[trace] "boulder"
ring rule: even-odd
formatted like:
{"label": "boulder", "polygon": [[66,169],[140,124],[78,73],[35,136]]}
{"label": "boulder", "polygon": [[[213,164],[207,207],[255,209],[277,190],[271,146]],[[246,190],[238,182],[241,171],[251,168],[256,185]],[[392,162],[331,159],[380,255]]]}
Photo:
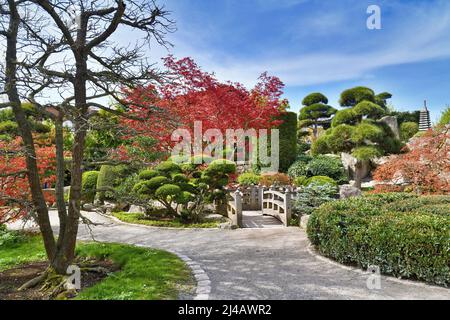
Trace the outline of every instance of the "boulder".
{"label": "boulder", "polygon": [[95,211],[97,207],[93,204],[89,203],[85,203],[82,205],[82,209],[85,211]]}
{"label": "boulder", "polygon": [[339,191],[340,199],[344,199],[352,197],[356,197],[361,196],[361,190],[351,185],[347,184],[348,185],[342,185],[339,187]]}
{"label": "boulder", "polygon": [[[346,171],[349,177],[349,179],[354,179],[355,177],[355,167],[357,160],[351,154],[345,153],[341,153],[341,160]],[[369,161],[364,161],[362,164],[362,176],[361,178],[363,179],[369,176],[371,170],[371,166]]]}
{"label": "boulder", "polygon": [[398,124],[398,121],[396,116],[386,116],[382,118],[381,117],[380,122],[383,122],[388,125],[394,134],[397,139],[400,139],[400,132]]}
{"label": "boulder", "polygon": [[144,213],[145,215],[146,211],[145,208],[141,206],[133,205],[131,205],[128,211],[128,213]]}

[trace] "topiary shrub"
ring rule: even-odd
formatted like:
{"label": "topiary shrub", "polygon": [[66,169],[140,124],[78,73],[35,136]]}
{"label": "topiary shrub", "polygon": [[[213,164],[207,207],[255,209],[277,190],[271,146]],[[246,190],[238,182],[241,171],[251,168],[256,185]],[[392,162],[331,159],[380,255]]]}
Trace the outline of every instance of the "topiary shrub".
{"label": "topiary shrub", "polygon": [[249,172],[241,174],[238,178],[238,183],[243,186],[247,186],[258,185],[260,181],[261,177],[262,176]]}
{"label": "topiary shrub", "polygon": [[346,199],[325,204],[313,212],[309,221],[307,231],[310,240],[320,253],[345,264],[355,264],[363,268],[373,265],[380,267],[382,273],[400,277],[421,280],[440,285],[448,286],[450,282],[450,239],[449,235],[450,211],[443,211],[442,208],[450,203],[450,196],[433,197],[435,196],[420,197],[410,194],[403,194],[394,193]]}
{"label": "topiary shrub", "polygon": [[102,201],[109,200],[116,200],[115,188],[121,184],[126,178],[135,172],[134,169],[125,165],[114,166],[108,165],[101,165],[97,180],[97,192],[96,196],[98,200]]}
{"label": "topiary shrub", "polygon": [[333,179],[329,177],[325,176],[315,176],[310,178],[309,178],[306,183],[307,186],[314,184],[319,185],[330,185],[336,187],[338,186],[337,182]]}
{"label": "topiary shrub", "polygon": [[106,165],[101,165],[97,180],[97,193],[96,197],[101,201],[110,200],[114,199],[114,195],[112,191],[116,177],[114,170],[114,166]]}
{"label": "topiary shrub", "polygon": [[150,169],[146,169],[148,170],[144,170],[139,173],[139,179],[144,180],[149,180],[159,175],[158,171]]}
{"label": "topiary shrub", "polygon": [[87,171],[82,174],[82,200],[86,202],[92,203],[94,201],[96,193],[98,174],[99,176],[99,171]]}
{"label": "topiary shrub", "polygon": [[340,158],[331,156],[319,155],[312,160],[308,163],[306,168],[309,175],[314,176],[326,176],[332,178],[340,184],[346,183],[348,182],[348,178],[345,172],[344,167]]}

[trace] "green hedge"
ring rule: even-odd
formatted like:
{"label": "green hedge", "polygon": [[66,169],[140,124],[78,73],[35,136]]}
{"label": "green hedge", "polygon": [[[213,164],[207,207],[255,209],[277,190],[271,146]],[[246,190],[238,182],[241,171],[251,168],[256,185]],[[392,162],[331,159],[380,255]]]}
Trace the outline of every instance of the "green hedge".
{"label": "green hedge", "polygon": [[297,155],[297,114],[293,112],[287,112],[282,114],[278,119],[284,122],[278,127],[279,131],[279,170],[286,173],[290,166],[295,162]]}
{"label": "green hedge", "polygon": [[392,193],[342,200],[325,204],[318,209],[312,214],[308,224],[308,237],[320,253],[342,263],[356,265],[363,268],[373,265],[379,266],[382,273],[401,277],[421,280],[440,285],[448,286],[450,282],[450,213],[449,208],[450,196],[432,196],[420,197],[410,194]]}
{"label": "green hedge", "polygon": [[90,202],[91,204],[94,200],[96,192],[97,182],[98,177],[99,173],[98,171],[87,171],[83,173],[82,178],[82,197],[83,201]]}

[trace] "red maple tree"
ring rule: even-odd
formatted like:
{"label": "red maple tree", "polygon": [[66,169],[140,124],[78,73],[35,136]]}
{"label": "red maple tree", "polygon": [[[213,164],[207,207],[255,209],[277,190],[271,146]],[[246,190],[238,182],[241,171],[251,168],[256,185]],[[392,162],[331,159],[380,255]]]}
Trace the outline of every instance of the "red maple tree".
{"label": "red maple tree", "polygon": [[283,84],[277,77],[268,76],[266,72],[260,76],[259,82],[253,89],[249,90],[239,83],[227,82],[220,82],[213,74],[202,71],[198,65],[190,58],[177,60],[170,56],[163,60],[172,80],[165,84],[126,91],[128,101],[133,103],[128,114],[143,120],[124,118],[121,123],[131,132],[130,137],[136,135],[152,137],[158,141],[159,148],[165,150],[174,144],[170,140],[173,129],[186,129],[193,133],[195,121],[201,121],[203,132],[209,129],[219,129],[223,134],[228,129],[269,129],[281,124],[277,119],[287,102],[281,99]]}
{"label": "red maple tree", "polygon": [[[30,190],[28,181],[23,146],[22,148],[21,138],[18,137],[10,141],[0,141],[0,224],[13,221],[19,219],[32,210],[32,205],[30,195]],[[55,146],[46,144],[36,145],[37,162],[42,185],[46,184],[50,187],[56,182],[55,169],[56,163]],[[48,203],[54,203],[55,199],[53,193],[44,193],[45,198]]]}
{"label": "red maple tree", "polygon": [[[407,188],[411,188],[415,191],[421,193],[431,193],[448,194],[450,190],[450,127],[442,128],[427,131],[422,137],[411,140],[404,153],[393,157],[387,162],[379,166],[374,173],[374,179],[379,183],[376,187],[376,192],[397,191],[402,191]],[[394,182],[401,180],[402,186]]]}

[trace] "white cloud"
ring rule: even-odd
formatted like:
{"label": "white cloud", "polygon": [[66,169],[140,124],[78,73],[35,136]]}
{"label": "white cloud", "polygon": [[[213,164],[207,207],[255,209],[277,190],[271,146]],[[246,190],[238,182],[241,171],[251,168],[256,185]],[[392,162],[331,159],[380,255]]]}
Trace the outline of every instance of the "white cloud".
{"label": "white cloud", "polygon": [[[184,32],[183,39],[176,35],[174,53],[177,57],[192,56],[206,71],[214,71],[220,79],[237,81],[249,86],[254,85],[258,76],[265,71],[279,77],[289,86],[311,85],[337,81],[364,78],[374,70],[384,67],[408,63],[412,63],[450,56],[450,6],[442,1],[439,6],[427,10],[414,8],[409,11],[404,11],[404,20],[399,23],[391,29],[387,26],[382,37],[374,31],[372,42],[370,33],[354,39],[360,47],[352,51],[345,50],[337,47],[320,51],[309,48],[311,52],[286,54],[283,47],[272,49],[270,56],[256,56],[249,59],[240,58],[239,53],[218,51],[213,48],[209,50],[198,50],[196,46],[191,46],[189,39]],[[328,13],[329,17],[321,28],[322,31],[342,24],[343,15]],[[296,4],[302,2],[293,0],[284,3]],[[198,40],[193,33],[193,39]]]}

